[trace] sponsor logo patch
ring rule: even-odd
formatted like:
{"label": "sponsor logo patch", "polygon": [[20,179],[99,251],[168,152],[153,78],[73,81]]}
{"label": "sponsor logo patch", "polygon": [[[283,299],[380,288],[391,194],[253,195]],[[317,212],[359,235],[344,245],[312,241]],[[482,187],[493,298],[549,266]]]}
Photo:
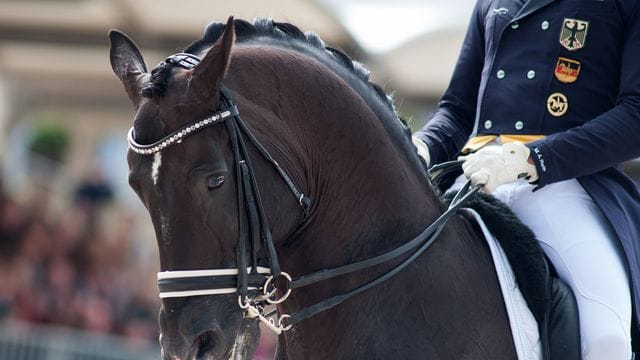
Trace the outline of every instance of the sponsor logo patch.
{"label": "sponsor logo patch", "polygon": [[575,51],[580,49],[584,47],[586,39],[589,22],[577,19],[565,18],[563,22],[559,40],[561,45],[566,49],[570,51]]}
{"label": "sponsor logo patch", "polygon": [[565,83],[572,83],[576,81],[580,72],[581,67],[581,63],[577,61],[571,59],[560,57],[557,62],[555,70],[555,76],[560,82]]}

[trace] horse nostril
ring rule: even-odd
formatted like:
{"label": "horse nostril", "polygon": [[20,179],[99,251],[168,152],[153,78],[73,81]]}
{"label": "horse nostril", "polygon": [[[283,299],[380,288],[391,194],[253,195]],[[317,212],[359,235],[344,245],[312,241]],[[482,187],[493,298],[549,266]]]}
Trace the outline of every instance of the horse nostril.
{"label": "horse nostril", "polygon": [[214,354],[214,350],[222,348],[223,337],[223,333],[219,330],[208,330],[196,338],[194,342],[194,346],[197,350],[196,359],[210,359]]}

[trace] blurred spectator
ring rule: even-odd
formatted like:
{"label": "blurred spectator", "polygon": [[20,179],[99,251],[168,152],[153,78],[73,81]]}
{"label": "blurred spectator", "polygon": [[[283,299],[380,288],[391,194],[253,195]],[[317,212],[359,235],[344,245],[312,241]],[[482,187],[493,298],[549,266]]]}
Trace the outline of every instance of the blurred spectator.
{"label": "blurred spectator", "polygon": [[98,170],[94,170],[82,179],[76,190],[76,201],[89,206],[95,207],[106,203],[113,198],[113,194],[112,189]]}

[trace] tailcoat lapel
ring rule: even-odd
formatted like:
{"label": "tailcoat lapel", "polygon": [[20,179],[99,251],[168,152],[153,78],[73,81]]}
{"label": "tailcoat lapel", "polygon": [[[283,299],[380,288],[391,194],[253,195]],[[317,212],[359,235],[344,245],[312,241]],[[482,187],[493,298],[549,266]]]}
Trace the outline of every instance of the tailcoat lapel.
{"label": "tailcoat lapel", "polygon": [[521,19],[525,17],[551,3],[559,0],[528,0],[516,15],[512,21],[516,21]]}

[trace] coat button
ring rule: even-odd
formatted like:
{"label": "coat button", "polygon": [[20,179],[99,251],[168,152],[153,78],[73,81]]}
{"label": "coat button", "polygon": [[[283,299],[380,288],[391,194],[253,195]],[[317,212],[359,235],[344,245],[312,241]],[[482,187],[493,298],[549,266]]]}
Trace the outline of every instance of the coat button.
{"label": "coat button", "polygon": [[484,123],[485,130],[486,129],[490,129],[492,126],[492,121],[490,120],[486,120]]}
{"label": "coat button", "polygon": [[529,70],[527,73],[527,78],[530,79],[531,79],[535,78],[536,74],[537,73],[533,70]]}
{"label": "coat button", "polygon": [[512,30],[513,29],[517,29],[519,27],[519,23],[516,21],[517,22],[513,22],[511,25]]}
{"label": "coat button", "polygon": [[521,121],[517,121],[515,124],[515,129],[518,130],[522,130],[524,126],[524,123]]}
{"label": "coat button", "polygon": [[546,30],[548,29],[550,24],[549,23],[549,22],[545,20],[545,21],[542,22],[541,25],[542,30]]}
{"label": "coat button", "polygon": [[502,79],[504,78],[506,74],[504,70],[500,69],[499,69],[496,74],[496,75],[498,79]]}

